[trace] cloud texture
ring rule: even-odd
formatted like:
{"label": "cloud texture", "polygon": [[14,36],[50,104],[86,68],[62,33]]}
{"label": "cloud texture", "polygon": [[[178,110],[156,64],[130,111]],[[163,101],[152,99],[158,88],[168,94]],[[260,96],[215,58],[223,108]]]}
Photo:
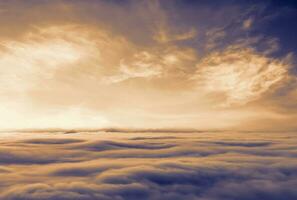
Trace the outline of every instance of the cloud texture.
{"label": "cloud texture", "polygon": [[[295,49],[285,48],[282,36],[264,32],[282,17],[291,17],[295,7],[279,11],[273,10],[274,2],[252,3],[239,2],[233,5],[227,0],[215,3],[179,1],[139,1],[129,0],[121,2],[115,1],[42,1],[30,0],[25,2],[16,0],[1,3],[0,71],[1,114],[0,129],[40,128],[94,128],[110,126],[140,128],[170,128],[173,124],[181,128],[190,127],[202,129],[222,129],[226,128],[239,129],[245,124],[250,123],[253,129],[268,129],[260,124],[255,124],[253,120],[274,120],[280,124],[285,120],[295,120],[296,106],[291,103],[296,101]],[[290,110],[294,113],[287,114],[282,110]],[[292,127],[282,129],[296,129]]]}
{"label": "cloud texture", "polygon": [[[297,185],[296,150],[296,134],[288,132],[279,133],[243,132],[188,132],[184,133],[176,132],[152,132],[141,133],[84,132],[70,133],[56,132],[40,134],[39,133],[9,133],[10,137],[6,138],[2,133],[1,141],[0,158],[1,166],[0,197],[4,200],[23,200],[28,199],[45,200],[88,199],[92,200],[117,199],[121,200],[144,199],[193,199],[197,200],[230,199],[264,200],[279,199],[295,199],[297,194],[295,189]],[[19,138],[11,138],[15,135]]]}

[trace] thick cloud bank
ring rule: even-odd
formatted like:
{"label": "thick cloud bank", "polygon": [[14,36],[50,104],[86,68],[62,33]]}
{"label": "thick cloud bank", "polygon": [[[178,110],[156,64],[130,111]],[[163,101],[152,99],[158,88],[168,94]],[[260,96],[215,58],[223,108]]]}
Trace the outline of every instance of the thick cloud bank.
{"label": "thick cloud bank", "polygon": [[0,200],[7,200],[135,200],[141,199],[212,200],[292,200],[297,199],[297,155],[296,134],[289,132],[285,133],[249,132],[193,132],[181,133],[173,132],[167,133],[149,132],[141,133],[141,138],[138,133],[110,132],[54,133],[15,133],[15,138],[13,133],[9,133],[9,137],[1,132],[0,163]]}

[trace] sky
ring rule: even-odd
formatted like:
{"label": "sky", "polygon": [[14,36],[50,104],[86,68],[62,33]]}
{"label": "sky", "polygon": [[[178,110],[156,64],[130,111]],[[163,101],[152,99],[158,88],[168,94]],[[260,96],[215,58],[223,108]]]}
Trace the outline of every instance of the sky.
{"label": "sky", "polygon": [[297,2],[293,0],[47,0],[0,0],[0,200],[9,200],[176,200],[297,200],[297,195],[297,50]]}
{"label": "sky", "polygon": [[297,2],[269,0],[260,1],[226,0],[215,1],[197,0],[87,0],[83,1],[75,0],[68,1],[64,0],[0,0],[0,129],[33,129],[62,128],[69,129],[114,127],[156,129],[161,128],[215,130],[256,130],[285,131],[296,130],[297,110],[296,54],[297,48],[296,34],[297,30]]}

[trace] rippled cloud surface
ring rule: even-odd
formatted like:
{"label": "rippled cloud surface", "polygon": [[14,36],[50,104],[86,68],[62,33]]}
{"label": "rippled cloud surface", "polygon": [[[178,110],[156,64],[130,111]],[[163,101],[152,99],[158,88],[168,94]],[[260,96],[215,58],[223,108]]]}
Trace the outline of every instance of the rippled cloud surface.
{"label": "rippled cloud surface", "polygon": [[0,199],[5,200],[98,200],[106,200],[171,199],[183,200],[187,199],[204,200],[256,200],[297,199],[297,161],[296,134],[291,132],[280,133],[272,132],[188,132],[184,133],[174,132],[147,132],[142,133],[124,132],[78,132],[64,133],[60,132],[42,133],[16,133],[2,134],[0,152]]}

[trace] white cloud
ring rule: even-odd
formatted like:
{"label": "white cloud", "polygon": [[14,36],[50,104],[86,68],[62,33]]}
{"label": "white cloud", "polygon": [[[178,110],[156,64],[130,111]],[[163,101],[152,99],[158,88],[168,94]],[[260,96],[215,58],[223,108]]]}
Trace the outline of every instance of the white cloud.
{"label": "white cloud", "polygon": [[288,74],[288,63],[284,60],[280,60],[267,57],[256,52],[250,48],[235,48],[231,46],[221,52],[216,52],[212,53],[203,59],[197,66],[197,73],[195,76],[199,88],[209,93],[220,94],[224,96],[225,100],[224,105],[228,105],[232,104],[243,105],[251,101],[261,98],[263,94],[285,79]]}

